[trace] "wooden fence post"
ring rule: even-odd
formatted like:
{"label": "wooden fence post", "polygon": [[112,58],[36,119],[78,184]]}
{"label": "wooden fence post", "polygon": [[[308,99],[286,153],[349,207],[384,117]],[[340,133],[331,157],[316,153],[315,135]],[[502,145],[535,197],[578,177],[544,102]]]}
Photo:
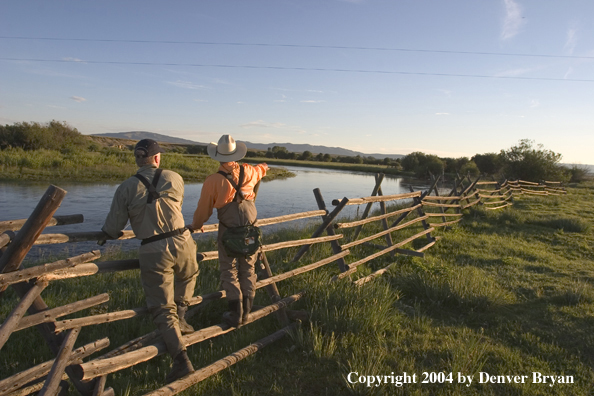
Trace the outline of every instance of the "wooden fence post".
{"label": "wooden fence post", "polygon": [[[328,231],[328,235],[335,235],[334,230],[331,223],[338,215],[348,202],[348,198],[344,197],[331,213],[322,216],[323,223],[314,232],[310,238],[315,238],[321,235],[325,230]],[[320,192],[319,187],[313,190],[320,209],[328,213]],[[310,245],[303,245],[291,261],[294,262],[298,261],[309,249]],[[337,243],[332,245],[333,251],[336,251],[335,246],[339,248],[341,247]],[[346,271],[346,266],[343,259],[342,261],[342,265]],[[341,271],[344,272],[342,266]],[[340,261],[338,266],[341,266]]]}
{"label": "wooden fence post", "polygon": [[[385,175],[382,173],[380,173],[375,175],[376,184],[372,192],[371,196],[376,196],[381,189],[381,184],[383,181]],[[368,216],[373,203],[369,202],[366,206],[364,211],[361,217],[361,220],[367,218],[367,215]],[[352,238],[352,240],[356,240],[358,237],[361,231],[362,227],[362,225],[356,228]]]}

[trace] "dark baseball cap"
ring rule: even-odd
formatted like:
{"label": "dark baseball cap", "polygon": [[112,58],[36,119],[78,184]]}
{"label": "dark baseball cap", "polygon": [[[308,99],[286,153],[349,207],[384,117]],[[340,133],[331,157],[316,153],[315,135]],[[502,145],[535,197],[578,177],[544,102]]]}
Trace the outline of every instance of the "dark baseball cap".
{"label": "dark baseball cap", "polygon": [[162,151],[159,145],[155,140],[149,139],[143,139],[138,142],[135,147],[134,151],[136,156],[145,157],[150,157],[162,152]]}

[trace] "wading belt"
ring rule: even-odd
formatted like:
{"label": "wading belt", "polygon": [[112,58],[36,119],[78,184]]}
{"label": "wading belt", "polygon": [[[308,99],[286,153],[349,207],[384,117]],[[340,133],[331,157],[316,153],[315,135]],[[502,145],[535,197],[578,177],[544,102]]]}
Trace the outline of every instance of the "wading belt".
{"label": "wading belt", "polygon": [[156,235],[142,240],[140,245],[144,245],[146,244],[164,239],[175,236],[183,234],[187,228],[185,226],[184,228],[180,228],[172,231],[161,234]]}
{"label": "wading belt", "polygon": [[145,185],[146,189],[147,187],[148,193],[147,204],[151,203],[155,200],[160,198],[160,194],[156,190],[156,186],[162,172],[162,169],[157,169],[153,179],[152,184],[143,176],[137,173],[133,176],[137,178]]}

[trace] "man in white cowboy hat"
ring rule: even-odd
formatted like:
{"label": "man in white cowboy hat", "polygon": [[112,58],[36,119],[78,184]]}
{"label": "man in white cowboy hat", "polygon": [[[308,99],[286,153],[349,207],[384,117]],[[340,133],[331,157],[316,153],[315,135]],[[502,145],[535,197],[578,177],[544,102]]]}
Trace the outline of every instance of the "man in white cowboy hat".
{"label": "man in white cowboy hat", "polygon": [[142,240],[139,250],[140,274],[148,308],[173,360],[172,370],[167,377],[168,383],[194,371],[181,336],[193,332],[193,328],[186,322],[184,317],[188,307],[189,299],[193,297],[196,280],[199,270],[196,257],[196,245],[191,235],[186,228],[181,209],[184,195],[184,183],[182,177],[175,172],[159,168],[161,161],[161,149],[158,143],[151,139],[143,139],[136,144],[134,153],[138,169],[137,174],[124,181],[116,191],[102,230],[108,237],[117,238],[129,220],[136,237]]}
{"label": "man in white cowboy hat", "polygon": [[244,143],[235,141],[230,135],[223,135],[217,143],[210,143],[206,149],[210,157],[220,162],[219,171],[207,177],[203,185],[198,205],[193,217],[193,223],[188,227],[192,230],[203,230],[203,225],[210,217],[216,207],[219,221],[218,242],[219,262],[222,286],[225,290],[230,312],[223,318],[230,326],[238,327],[247,320],[247,316],[251,310],[255,294],[256,272],[255,274],[256,253],[250,256],[237,258],[230,257],[223,246],[222,239],[224,231],[228,228],[250,225],[256,221],[257,213],[254,201],[256,195],[253,189],[266,174],[268,167],[265,163],[254,166],[247,164],[241,164],[236,163],[246,155],[247,148]]}

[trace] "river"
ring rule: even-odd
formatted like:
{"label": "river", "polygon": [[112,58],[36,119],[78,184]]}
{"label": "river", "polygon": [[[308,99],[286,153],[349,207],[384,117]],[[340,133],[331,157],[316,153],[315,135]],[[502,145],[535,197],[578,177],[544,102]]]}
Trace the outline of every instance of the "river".
{"label": "river", "polygon": [[[285,167],[296,174],[296,177],[262,183],[258,192],[257,205],[259,218],[266,218],[318,209],[313,193],[314,188],[319,188],[329,210],[333,209],[332,200],[345,197],[354,198],[370,196],[375,184],[374,174],[326,169]],[[92,231],[100,230],[109,209],[113,195],[119,184],[96,184],[66,182],[57,184],[68,192],[55,215],[83,214],[85,223],[55,227],[48,227],[43,233],[54,233]],[[48,183],[15,182],[0,182],[0,200],[3,209],[0,213],[0,221],[22,219],[27,218],[31,213],[48,187]],[[34,260],[67,250],[70,256],[99,248],[93,241],[84,243],[53,245],[36,245],[26,259]],[[185,187],[185,198],[182,212],[187,223],[191,221],[203,183],[188,183]],[[383,195],[388,195],[409,192],[409,183],[399,177],[386,176],[382,184]],[[110,241],[105,246],[119,245],[124,249],[136,248],[139,243],[136,239],[131,241]],[[299,220],[280,225],[263,227],[264,234],[280,227],[288,227],[299,224]],[[343,216],[356,214],[357,206],[348,206],[342,211]],[[211,216],[208,224],[217,223],[216,213]],[[413,184],[415,190],[428,187],[425,185]],[[211,233],[204,236],[215,235]]]}

